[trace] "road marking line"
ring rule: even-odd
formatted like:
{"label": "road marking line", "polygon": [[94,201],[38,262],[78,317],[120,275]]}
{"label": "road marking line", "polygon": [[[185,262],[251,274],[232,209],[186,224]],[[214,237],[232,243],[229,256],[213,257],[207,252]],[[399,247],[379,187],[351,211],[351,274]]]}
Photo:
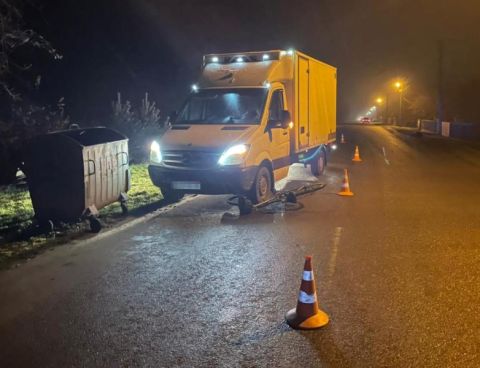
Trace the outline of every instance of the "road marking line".
{"label": "road marking line", "polygon": [[382,147],[383,154],[385,162],[388,165],[390,165],[390,161],[387,158],[385,147]]}
{"label": "road marking line", "polygon": [[336,261],[338,250],[338,246],[340,242],[341,235],[343,228],[341,227],[336,227],[334,233],[334,235],[332,241],[332,249],[330,257],[328,264],[328,275],[327,273],[328,281],[327,286],[329,287],[332,281],[332,276],[334,275],[336,267]]}

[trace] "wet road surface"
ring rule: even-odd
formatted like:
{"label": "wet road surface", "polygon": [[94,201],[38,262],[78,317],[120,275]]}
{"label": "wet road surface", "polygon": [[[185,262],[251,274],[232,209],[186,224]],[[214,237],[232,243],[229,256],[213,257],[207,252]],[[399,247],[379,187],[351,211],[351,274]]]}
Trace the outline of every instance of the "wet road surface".
{"label": "wet road surface", "polygon": [[[15,269],[0,273],[0,366],[7,367],[126,366],[181,367],[480,367],[480,149],[476,145],[436,138],[422,138],[398,132],[392,128],[341,126],[347,142],[332,154],[325,176],[319,179],[328,186],[319,192],[301,198],[302,210],[238,217],[238,210],[226,203],[226,196],[198,196],[181,203],[154,219],[97,241],[56,248]],[[284,322],[284,314],[296,304],[304,257],[312,254],[320,304],[330,317],[330,324],[321,330],[304,332],[291,330]],[[355,197],[345,198],[335,195],[340,188],[344,167],[349,169],[350,185]],[[351,163],[355,143],[359,145],[363,163]]]}

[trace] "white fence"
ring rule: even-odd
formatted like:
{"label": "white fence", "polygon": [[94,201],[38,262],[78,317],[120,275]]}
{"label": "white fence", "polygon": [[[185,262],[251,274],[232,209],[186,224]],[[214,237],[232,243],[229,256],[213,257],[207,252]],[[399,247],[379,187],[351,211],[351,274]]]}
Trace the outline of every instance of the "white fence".
{"label": "white fence", "polygon": [[442,122],[440,123],[436,121],[432,120],[425,120],[419,119],[417,122],[417,127],[420,132],[431,134],[438,134],[447,137],[457,138],[464,139],[480,139],[480,124],[474,124],[470,123]]}
{"label": "white fence", "polygon": [[445,137],[449,137],[450,135],[450,122],[442,122],[441,127],[441,135]]}

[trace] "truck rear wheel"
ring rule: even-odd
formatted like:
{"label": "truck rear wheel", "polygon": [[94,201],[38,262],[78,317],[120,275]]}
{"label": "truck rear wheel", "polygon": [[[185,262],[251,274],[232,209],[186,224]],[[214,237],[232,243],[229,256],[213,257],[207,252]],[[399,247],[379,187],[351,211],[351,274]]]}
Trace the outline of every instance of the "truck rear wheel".
{"label": "truck rear wheel", "polygon": [[325,151],[322,150],[319,155],[319,156],[311,165],[311,171],[314,176],[319,176],[323,175],[325,170],[326,164],[326,158]]}
{"label": "truck rear wheel", "polygon": [[258,171],[253,185],[251,191],[250,196],[249,196],[253,203],[260,203],[270,199],[273,194],[272,191],[272,174],[270,169],[265,166],[260,166]]}

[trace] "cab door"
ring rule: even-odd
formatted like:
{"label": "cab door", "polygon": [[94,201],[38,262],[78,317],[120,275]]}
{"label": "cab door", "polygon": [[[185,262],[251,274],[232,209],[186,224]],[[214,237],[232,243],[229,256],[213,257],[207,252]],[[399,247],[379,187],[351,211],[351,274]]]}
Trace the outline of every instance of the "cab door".
{"label": "cab door", "polygon": [[282,116],[282,111],[286,109],[285,100],[285,94],[283,89],[279,88],[272,91],[268,112],[267,132],[270,140],[270,154],[272,158],[273,169],[276,170],[290,165],[290,141],[289,128],[285,129],[280,127],[275,127],[281,122]]}
{"label": "cab door", "polygon": [[309,116],[309,104],[310,100],[309,91],[310,86],[309,69],[309,60],[299,55],[298,60],[298,120],[297,124],[298,130],[297,134],[298,140],[298,145],[300,149],[305,148],[309,146],[309,123],[310,125]]}

